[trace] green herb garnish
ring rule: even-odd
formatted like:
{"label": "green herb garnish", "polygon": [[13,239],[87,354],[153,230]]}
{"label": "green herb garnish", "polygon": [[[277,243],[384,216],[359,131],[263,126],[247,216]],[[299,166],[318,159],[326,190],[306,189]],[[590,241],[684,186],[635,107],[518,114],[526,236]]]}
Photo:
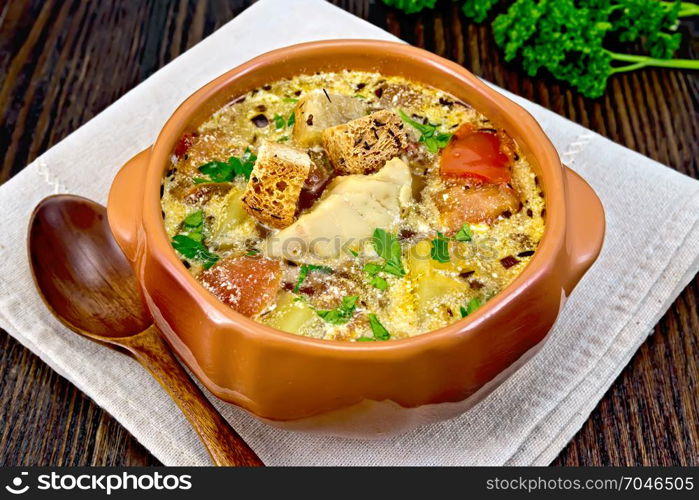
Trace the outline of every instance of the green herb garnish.
{"label": "green herb garnish", "polygon": [[209,162],[197,168],[198,170],[209,178],[203,178],[199,177],[193,179],[195,184],[210,182],[216,183],[231,182],[237,176],[243,176],[248,180],[257,158],[255,154],[251,152],[249,148],[247,148],[240,158],[233,156],[229,158],[227,162],[215,161]]}
{"label": "green herb garnish", "polygon": [[423,143],[428,151],[432,153],[436,153],[441,149],[447,146],[453,134],[445,133],[438,133],[437,130],[438,126],[429,123],[425,124],[419,122],[412,119],[403,111],[399,109],[399,113],[404,122],[405,122],[420,132],[421,134],[419,141]]}
{"label": "green herb garnish", "polygon": [[334,271],[332,269],[326,266],[318,265],[312,265],[302,264],[300,268],[297,282],[293,290],[293,293],[298,293],[302,284],[305,280],[310,271],[318,271],[326,274],[330,274]]}
{"label": "green herb garnish", "polygon": [[386,328],[382,325],[375,314],[371,313],[368,315],[371,327],[375,340],[379,340],[384,341],[390,339],[390,334]]}
{"label": "green herb garnish", "polygon": [[440,232],[437,232],[437,238],[433,239],[432,242],[431,255],[432,259],[442,263],[450,262],[449,248],[448,247],[449,243],[449,239],[445,235]]}
{"label": "green herb garnish", "polygon": [[283,98],[282,101],[286,103],[294,103],[298,102],[299,99],[295,98],[291,98],[287,97],[288,98]]}
{"label": "green herb garnish", "polygon": [[316,313],[324,320],[329,323],[338,325],[347,323],[351,318],[355,310],[358,297],[356,296],[345,296],[342,300],[341,304],[337,308],[329,310],[317,310]]}
{"label": "green herb garnish", "polygon": [[286,123],[287,127],[291,127],[294,125],[295,121],[295,114],[293,111],[289,116]]}
{"label": "green herb garnish", "polygon": [[382,229],[376,228],[373,234],[372,242],[375,250],[380,257],[384,259],[385,263],[382,270],[386,272],[400,277],[405,276],[406,272],[402,264],[402,250],[399,241],[393,234],[389,233]]}
{"label": "green herb garnish", "polygon": [[471,314],[480,307],[482,303],[481,299],[474,297],[467,303],[466,307],[461,306],[460,309],[461,317],[463,318]]}
{"label": "green herb garnish", "polygon": [[209,268],[219,260],[219,256],[210,252],[203,243],[204,215],[201,209],[190,214],[183,220],[182,224],[183,234],[179,234],[172,238],[172,246],[182,255],[187,258],[201,261],[205,269]]}
{"label": "green herb garnish", "polygon": [[456,234],[454,238],[457,241],[464,242],[468,242],[472,240],[472,235],[470,226],[465,222],[462,227]]}
{"label": "green herb garnish", "polygon": [[280,115],[276,114],[273,118],[275,125],[276,130],[280,130],[284,128],[286,123],[285,119]]}
{"label": "green herb garnish", "polygon": [[287,136],[283,136],[278,139],[277,140],[276,142],[280,143],[285,142],[289,140],[289,137]]}
{"label": "green herb garnish", "polygon": [[178,234],[172,240],[172,246],[182,255],[187,258],[200,261],[205,269],[208,269],[212,266],[219,260],[219,256],[210,252],[202,242],[194,239],[190,235]]}
{"label": "green herb garnish", "polygon": [[366,263],[363,269],[371,278],[369,283],[376,288],[382,291],[388,289],[388,283],[385,278],[378,275],[382,272],[399,277],[403,277],[406,273],[402,263],[402,250],[400,244],[395,236],[382,229],[378,228],[374,230],[372,242],[376,253],[385,261],[381,264],[375,263]]}
{"label": "green herb garnish", "polygon": [[378,289],[382,291],[386,290],[388,287],[388,282],[383,277],[376,275],[374,276],[373,276],[369,282],[369,284]]}

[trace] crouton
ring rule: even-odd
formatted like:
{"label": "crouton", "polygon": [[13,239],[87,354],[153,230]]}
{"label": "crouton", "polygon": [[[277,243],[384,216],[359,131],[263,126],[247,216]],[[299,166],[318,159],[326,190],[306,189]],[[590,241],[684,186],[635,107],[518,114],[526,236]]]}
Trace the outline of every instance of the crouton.
{"label": "crouton", "polygon": [[365,174],[375,172],[392,158],[398,156],[407,145],[408,141],[402,120],[394,112],[387,110],[382,110],[341,125],[335,126],[325,130],[322,135],[323,144],[335,169],[340,175],[355,174]]}
{"label": "crouton", "polygon": [[327,128],[341,124],[360,117],[368,113],[368,105],[360,99],[348,96],[328,93],[321,89],[316,89],[300,98],[295,109],[295,119],[293,133],[293,141],[301,147],[309,147],[321,144],[321,132]]}
{"label": "crouton", "polygon": [[295,219],[300,192],[311,167],[311,161],[307,153],[287,145],[263,141],[257,153],[257,159],[242,198],[243,205],[248,213],[260,222],[269,226],[280,229],[289,226]]}

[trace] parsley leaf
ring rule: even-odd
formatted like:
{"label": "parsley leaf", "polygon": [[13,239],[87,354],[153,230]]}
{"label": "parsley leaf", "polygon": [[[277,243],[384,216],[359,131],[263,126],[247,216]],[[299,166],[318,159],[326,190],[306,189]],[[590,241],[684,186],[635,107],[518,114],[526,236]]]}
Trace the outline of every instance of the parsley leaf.
{"label": "parsley leaf", "polygon": [[329,310],[317,310],[316,313],[324,320],[329,323],[338,325],[347,323],[351,318],[355,310],[358,296],[346,296],[342,299],[342,303],[337,308]]}
{"label": "parsley leaf", "polygon": [[295,114],[293,111],[289,116],[286,123],[287,127],[291,127],[294,125],[295,121]]}
{"label": "parsley leaf", "polygon": [[437,125],[428,124],[424,124],[414,120],[407,115],[404,111],[399,110],[399,114],[403,121],[417,130],[421,133],[419,140],[419,142],[422,142],[430,153],[435,153],[447,146],[453,134],[445,133],[437,133]]}
{"label": "parsley leaf", "polygon": [[383,277],[376,275],[371,278],[369,284],[382,291],[386,290],[388,287],[388,283]]}
{"label": "parsley leaf", "polygon": [[298,293],[302,284],[305,280],[309,272],[314,271],[319,271],[326,274],[330,274],[334,271],[332,269],[326,266],[318,265],[312,265],[302,264],[299,273],[298,279],[296,284],[293,290],[293,293]]}
{"label": "parsley leaf", "polygon": [[184,257],[202,262],[206,270],[218,261],[219,256],[210,252],[203,243],[204,215],[202,210],[198,210],[186,216],[182,223],[182,228],[185,234],[179,234],[174,237],[172,241],[173,247]]}
{"label": "parsley leaf", "polygon": [[295,98],[290,98],[286,97],[288,98],[283,98],[282,101],[286,103],[294,103],[298,102],[299,99]]}
{"label": "parsley leaf", "polygon": [[277,140],[276,142],[280,143],[285,142],[289,140],[289,137],[287,136],[283,136],[278,139]]}
{"label": "parsley leaf", "polygon": [[441,232],[437,232],[437,238],[433,239],[432,242],[431,255],[432,259],[442,263],[450,262],[449,250],[448,246],[449,242],[448,238],[443,234]]}
{"label": "parsley leaf", "polygon": [[461,317],[463,318],[471,314],[479,308],[483,304],[480,298],[474,297],[467,303],[466,307],[461,306],[460,309]]}
{"label": "parsley leaf", "polygon": [[219,256],[213,253],[209,252],[202,242],[195,239],[190,235],[178,234],[172,240],[172,244],[176,251],[185,257],[202,262],[204,268],[208,269],[212,266],[219,260]]}
{"label": "parsley leaf", "polygon": [[363,269],[371,278],[369,284],[382,291],[388,289],[388,283],[385,278],[378,275],[381,271],[399,277],[403,277],[406,273],[402,263],[402,250],[400,244],[395,236],[378,227],[373,234],[373,245],[375,250],[380,257],[384,259],[384,264],[370,263],[366,263]]}
{"label": "parsley leaf", "polygon": [[275,124],[275,129],[280,130],[284,128],[286,123],[285,119],[280,115],[276,114],[273,119]]}
{"label": "parsley leaf", "polygon": [[385,260],[384,271],[402,278],[406,273],[402,264],[402,250],[399,241],[393,234],[389,233],[382,229],[376,228],[373,234],[373,246],[378,255]]}
{"label": "parsley leaf", "polygon": [[461,229],[457,232],[455,236],[455,240],[462,242],[468,242],[472,240],[472,236],[471,229],[468,223],[464,223]]}
{"label": "parsley leaf", "polygon": [[375,314],[372,313],[368,314],[370,324],[375,340],[380,340],[384,341],[390,339],[390,334],[386,328],[382,325]]}
{"label": "parsley leaf", "polygon": [[209,182],[217,183],[230,182],[237,176],[243,176],[248,180],[258,157],[247,148],[240,158],[233,156],[229,158],[227,162],[215,161],[209,162],[197,168],[198,170],[209,178],[203,178],[199,177],[193,179],[195,184],[199,184]]}
{"label": "parsley leaf", "polygon": [[183,221],[183,228],[191,233],[193,231],[202,232],[203,228],[203,223],[204,219],[202,210],[198,210],[188,215]]}

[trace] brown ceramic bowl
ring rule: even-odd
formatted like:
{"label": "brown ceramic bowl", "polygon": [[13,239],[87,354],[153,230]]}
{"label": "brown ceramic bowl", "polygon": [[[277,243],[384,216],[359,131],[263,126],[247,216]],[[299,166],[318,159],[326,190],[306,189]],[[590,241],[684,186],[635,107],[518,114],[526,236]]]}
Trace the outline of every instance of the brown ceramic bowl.
{"label": "brown ceramic bowl", "polygon": [[[555,149],[535,120],[523,109],[484,84],[463,67],[418,48],[399,43],[362,40],[338,40],[301,44],[266,53],[220,76],[190,96],[168,120],[154,145],[128,162],[118,174],[109,193],[108,214],[112,231],[136,270],[148,308],[174,350],[211,392],[269,422],[289,427],[363,436],[393,432],[459,414],[485,395],[538,349],[555,321],[568,294],[599,254],[605,230],[602,204],[587,183],[562,165]],[[477,108],[517,140],[538,174],[547,202],[546,230],[536,255],[522,273],[502,292],[471,316],[450,326],[412,338],[381,343],[353,343],[311,339],[275,330],[236,313],[209,293],[187,272],[169,243],[162,222],[159,194],[161,178],[178,139],[207,119],[210,114],[231,99],[271,81],[300,74],[344,69],[373,71],[410,78],[448,92]]]}

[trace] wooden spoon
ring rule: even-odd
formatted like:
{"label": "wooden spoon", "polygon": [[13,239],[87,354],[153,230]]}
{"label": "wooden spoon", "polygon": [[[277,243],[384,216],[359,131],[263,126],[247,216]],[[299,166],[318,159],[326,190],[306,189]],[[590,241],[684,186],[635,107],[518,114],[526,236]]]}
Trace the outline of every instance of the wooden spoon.
{"label": "wooden spoon", "polygon": [[44,199],[35,209],[30,222],[28,239],[29,261],[36,286],[45,303],[55,316],[70,329],[93,340],[125,349],[143,365],[172,397],[201,438],[215,464],[234,466],[263,466],[261,460],[215,409],[171,353],[142,303],[135,276],[129,263],[114,239],[108,225],[105,207],[87,199],[70,195],[56,195]]}

